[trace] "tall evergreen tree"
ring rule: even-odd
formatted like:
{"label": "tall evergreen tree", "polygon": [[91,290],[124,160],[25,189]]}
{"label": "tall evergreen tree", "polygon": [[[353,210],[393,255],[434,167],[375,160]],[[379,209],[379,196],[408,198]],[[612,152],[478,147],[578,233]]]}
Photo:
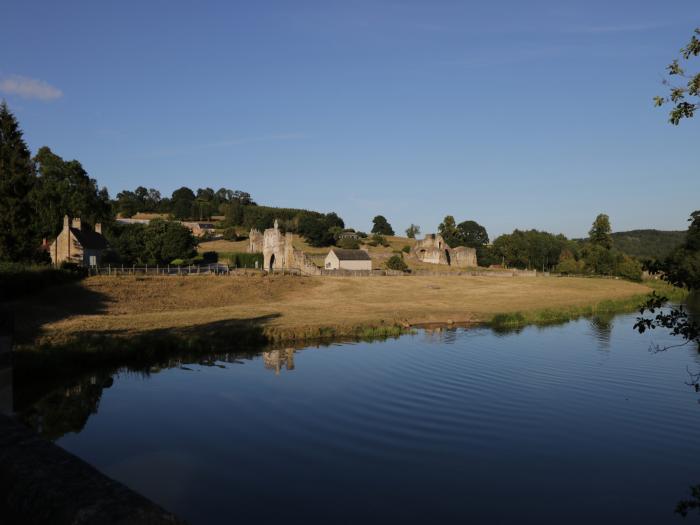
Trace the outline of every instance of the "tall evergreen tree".
{"label": "tall evergreen tree", "polygon": [[23,139],[23,134],[15,117],[9,110],[5,101],[0,104],[0,260],[21,261],[30,261],[36,256],[39,240],[33,226],[34,211],[30,201],[30,194],[35,182],[34,168],[29,150]]}
{"label": "tall evergreen tree", "polygon": [[54,153],[45,145],[37,153],[34,160],[38,176],[31,197],[35,213],[34,221],[39,235],[50,238],[58,234],[61,229],[64,214],[81,218],[85,224],[106,223],[110,222],[112,215],[109,197],[105,188],[100,190],[95,179],[91,179],[78,160],[67,161]]}

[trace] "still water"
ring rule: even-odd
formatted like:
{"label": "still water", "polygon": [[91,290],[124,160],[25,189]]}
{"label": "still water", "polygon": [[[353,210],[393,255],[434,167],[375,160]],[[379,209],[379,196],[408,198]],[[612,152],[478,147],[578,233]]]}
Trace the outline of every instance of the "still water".
{"label": "still water", "polygon": [[653,339],[633,332],[634,314],[607,319],[584,319],[563,325],[502,334],[486,329],[424,331],[387,341],[270,351],[251,358],[224,357],[209,363],[180,363],[145,374],[125,371],[91,376],[51,392],[24,409],[24,417],[61,446],[193,523],[490,523],[671,523],[684,521],[673,512],[676,502],[689,494],[688,485],[700,483],[700,395],[687,385],[688,370],[700,370],[698,351],[687,346],[662,353],[649,352],[649,344],[677,342],[656,331]]}

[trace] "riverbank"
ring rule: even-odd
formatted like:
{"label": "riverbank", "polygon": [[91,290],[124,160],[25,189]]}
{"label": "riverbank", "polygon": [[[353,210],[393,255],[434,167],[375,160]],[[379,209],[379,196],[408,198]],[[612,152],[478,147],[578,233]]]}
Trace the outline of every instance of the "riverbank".
{"label": "riverbank", "polygon": [[16,313],[16,341],[22,346],[42,346],[64,344],[77,338],[150,336],[162,334],[215,337],[235,344],[243,333],[246,340],[293,341],[344,336],[390,335],[418,324],[444,323],[463,324],[489,323],[506,326],[552,322],[603,311],[621,311],[636,308],[647,293],[664,285],[658,282],[640,284],[612,279],[539,277],[535,278],[430,276],[358,278],[273,276],[252,275],[236,277],[90,277],[80,282],[50,288],[40,293],[3,305]]}

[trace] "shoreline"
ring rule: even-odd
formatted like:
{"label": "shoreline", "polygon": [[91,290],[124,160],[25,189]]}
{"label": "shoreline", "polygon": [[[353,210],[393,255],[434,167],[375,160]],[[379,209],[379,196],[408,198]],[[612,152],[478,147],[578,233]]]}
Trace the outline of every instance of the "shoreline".
{"label": "shoreline", "polygon": [[543,326],[563,323],[583,317],[630,312],[637,310],[652,290],[666,295],[670,301],[681,301],[687,296],[686,292],[661,282],[646,282],[648,292],[615,299],[605,299],[589,303],[493,313],[487,318],[474,313],[461,318],[454,316],[438,319],[431,312],[423,319],[368,320],[356,323],[268,325],[258,319],[232,319],[207,324],[175,328],[165,327],[152,330],[117,333],[108,330],[83,332],[63,333],[59,337],[33,343],[19,343],[13,352],[16,367],[24,371],[49,371],[87,369],[104,366],[146,366],[149,361],[185,354],[192,356],[232,352],[257,352],[267,347],[322,344],[335,342],[380,340],[411,333],[419,329],[487,327],[497,331],[517,330],[529,326]]}

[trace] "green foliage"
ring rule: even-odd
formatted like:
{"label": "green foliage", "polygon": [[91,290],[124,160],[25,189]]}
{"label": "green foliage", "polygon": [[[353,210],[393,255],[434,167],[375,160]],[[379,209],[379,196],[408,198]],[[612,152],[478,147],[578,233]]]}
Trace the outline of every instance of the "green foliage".
{"label": "green foliage", "polygon": [[670,256],[661,264],[661,268],[664,272],[664,278],[673,285],[686,288],[690,290],[700,290],[700,209],[691,214],[689,221],[691,223],[687,232],[685,241],[682,245],[672,252]]}
{"label": "green foliage", "polygon": [[401,250],[403,252],[408,254],[409,252],[410,254],[411,249],[410,245],[404,245]]}
{"label": "green foliage", "polygon": [[4,101],[0,104],[0,261],[31,261],[36,259],[40,238],[34,219],[34,211],[30,196],[35,183],[34,169],[29,150],[23,139],[23,134],[16,119]]}
{"label": "green foliage", "polygon": [[64,216],[80,217],[83,223],[94,224],[99,222],[107,225],[112,219],[112,210],[106,188],[100,190],[95,179],[90,178],[78,160],[65,161],[45,146],[40,148],[34,159],[38,174],[31,198],[35,211],[36,228],[40,236],[52,239],[61,231]]}
{"label": "green foliage", "polygon": [[609,250],[613,244],[611,232],[613,231],[610,224],[609,217],[605,214],[599,214],[596,218],[592,225],[592,227],[589,232],[589,241],[593,244],[597,245]]}
{"label": "green foliage", "polygon": [[612,233],[613,247],[618,250],[630,256],[642,259],[661,260],[667,257],[673,251],[684,243],[686,236],[686,232],[682,231],[664,231],[649,229],[647,230],[636,230]]}
{"label": "green foliage", "polygon": [[583,260],[577,260],[574,256],[572,252],[568,250],[563,250],[560,256],[559,262],[555,268],[556,272],[569,275],[579,275],[585,273],[585,264]]}
{"label": "green foliage", "polygon": [[299,234],[304,236],[309,244],[316,247],[329,246],[335,243],[336,237],[344,226],[343,220],[334,213],[330,213],[325,215],[305,213],[300,217],[297,230]]}
{"label": "green foliage", "polygon": [[443,238],[447,244],[451,247],[455,247],[458,245],[457,236],[457,231],[456,222],[453,216],[447,215],[443,220],[443,221],[438,227],[438,232]]}
{"label": "green foliage", "polygon": [[110,252],[103,258],[103,262],[108,263],[119,263],[127,265],[145,264],[149,262],[145,252],[146,226],[143,224],[127,224],[113,223],[108,229],[104,230],[104,234],[110,246]]}
{"label": "green foliage", "polygon": [[193,254],[196,246],[196,242],[190,230],[176,222],[157,220],[149,222],[145,229],[145,242],[144,249],[147,259],[150,264],[166,264],[174,259],[189,259]]}
{"label": "green foliage", "polygon": [[535,230],[524,231],[515,229],[512,234],[504,234],[495,239],[493,245],[493,250],[489,255],[499,263],[504,262],[506,266],[523,269],[530,268],[541,270],[551,269],[558,264],[561,253],[566,248],[574,249],[564,235],[556,235],[546,232]]}
{"label": "green foliage", "polygon": [[0,263],[0,296],[4,300],[8,300],[39,291],[50,286],[68,283],[81,279],[85,276],[85,269],[74,265],[57,268],[49,266],[29,266],[18,263]]}
{"label": "green foliage", "polygon": [[256,268],[256,262],[257,264],[257,268],[263,269],[263,253],[231,253],[230,256],[230,261],[231,265],[237,268]]}
{"label": "green foliage", "polygon": [[336,242],[337,246],[344,249],[358,249],[360,246],[358,239],[348,238],[343,238]]}
{"label": "green foliage", "polygon": [[394,231],[384,216],[378,215],[373,218],[373,226],[371,232],[377,234],[392,236],[394,235]]}
{"label": "green foliage", "polygon": [[414,224],[411,224],[405,231],[408,238],[410,238],[415,239],[418,234],[420,234],[421,231],[419,226]]}
{"label": "green foliage", "polygon": [[223,234],[222,235],[224,240],[232,241],[236,241],[240,239],[239,238],[236,229],[232,227],[230,227],[223,230]]}
{"label": "green foliage", "polygon": [[194,192],[190,188],[182,187],[172,192],[171,203],[171,212],[174,217],[178,219],[185,219],[193,216],[195,196]]}
{"label": "green foliage", "polygon": [[404,272],[408,270],[408,266],[400,255],[393,255],[385,263],[387,268],[391,270],[402,271]]}
{"label": "green foliage", "polygon": [[[669,95],[665,97],[661,96],[654,97],[655,106],[659,107],[669,103],[673,106],[669,114],[669,121],[674,125],[678,125],[682,119],[693,117],[699,106],[700,94],[700,73],[687,73],[680,61],[676,59],[666,68],[669,78],[682,78],[686,85],[673,85],[670,79],[664,79],[663,83],[669,90]],[[696,28],[689,43],[681,51],[681,60],[687,61],[692,57],[697,57],[700,53],[700,28]]]}
{"label": "green foliage", "polygon": [[388,241],[386,240],[384,236],[378,233],[374,233],[371,238],[370,245],[375,246],[380,245],[384,247],[389,247],[390,245]]}

